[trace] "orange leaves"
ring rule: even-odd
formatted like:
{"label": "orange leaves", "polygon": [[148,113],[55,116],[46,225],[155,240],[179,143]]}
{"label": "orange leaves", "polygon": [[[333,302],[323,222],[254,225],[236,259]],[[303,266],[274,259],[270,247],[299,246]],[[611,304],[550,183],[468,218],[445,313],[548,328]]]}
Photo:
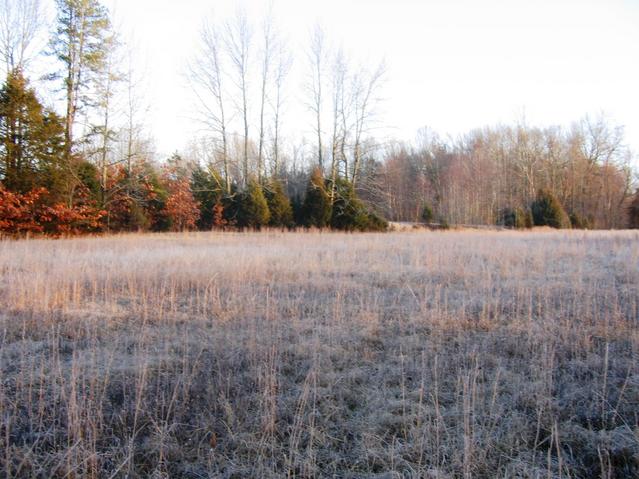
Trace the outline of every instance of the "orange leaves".
{"label": "orange leaves", "polygon": [[48,205],[44,202],[49,192],[44,188],[37,188],[25,194],[21,194],[9,191],[0,184],[0,232],[7,234],[16,235],[31,233],[47,233],[55,236],[74,235],[99,230],[101,226],[100,221],[105,213],[94,207],[89,203],[75,205],[70,207],[60,203]]}
{"label": "orange leaves", "polygon": [[11,234],[21,234],[42,232],[43,228],[36,220],[36,212],[38,199],[43,195],[47,193],[46,189],[42,188],[35,189],[25,194],[15,193],[5,189],[0,183],[0,232]]}
{"label": "orange leaves", "polygon": [[172,222],[172,230],[179,231],[190,230],[195,229],[197,220],[199,219],[200,213],[199,206],[193,197],[190,187],[188,179],[173,180],[169,184],[169,196],[166,202],[166,212]]}
{"label": "orange leaves", "polygon": [[194,198],[190,187],[190,183],[188,177],[177,177],[171,169],[167,169],[165,173],[164,178],[169,195],[166,202],[165,211],[171,222],[171,228],[175,231],[183,231],[196,229],[196,224],[200,216],[200,205]]}

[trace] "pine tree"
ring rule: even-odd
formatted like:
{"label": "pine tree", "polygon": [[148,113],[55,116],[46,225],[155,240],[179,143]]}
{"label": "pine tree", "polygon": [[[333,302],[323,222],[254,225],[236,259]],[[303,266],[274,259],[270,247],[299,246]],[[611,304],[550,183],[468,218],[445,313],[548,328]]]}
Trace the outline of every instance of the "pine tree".
{"label": "pine tree", "polygon": [[259,230],[262,226],[266,226],[270,219],[270,213],[267,202],[260,185],[254,179],[250,179],[247,184],[246,190],[239,195],[238,204],[238,209],[236,221],[238,226],[244,228],[251,228]]}
{"label": "pine tree", "polygon": [[267,184],[265,188],[265,195],[270,213],[269,225],[275,227],[280,227],[287,228],[293,226],[293,210],[289,198],[285,193],[281,182],[276,179],[271,179]]}
{"label": "pine tree", "polygon": [[20,71],[9,72],[7,79],[0,92],[0,177],[5,187],[10,190],[25,193],[36,187],[46,187],[51,194],[61,193],[64,183],[64,177],[67,173],[61,161],[63,149],[63,128],[61,120],[56,114],[44,108]]}
{"label": "pine tree", "polygon": [[385,231],[388,226],[386,221],[374,213],[368,210],[364,204],[357,196],[352,183],[339,179],[336,183],[335,197],[332,209],[331,222],[330,224],[332,228],[349,231]]}
{"label": "pine tree", "polygon": [[555,228],[570,228],[570,221],[567,214],[557,198],[549,190],[540,189],[535,200],[531,206],[534,223],[537,226],[549,226]]}
{"label": "pine tree", "polygon": [[193,170],[191,174],[191,188],[195,199],[200,205],[200,217],[197,224],[198,228],[202,230],[209,230],[216,226],[222,226],[220,223],[222,203],[222,199],[224,195],[225,182],[219,174],[214,170],[207,170],[198,165]]}
{"label": "pine tree", "polygon": [[302,208],[302,218],[305,226],[310,227],[324,228],[328,226],[331,218],[331,203],[329,195],[326,189],[325,182],[320,168],[315,168],[312,173],[307,187],[306,194]]}
{"label": "pine tree", "polygon": [[88,94],[104,64],[108,44],[105,40],[108,32],[111,27],[107,9],[96,0],[56,0],[58,14],[57,23],[57,29],[51,41],[51,51],[63,65],[62,70],[51,78],[62,79],[66,96],[65,133],[65,144],[66,158],[70,159],[74,141],[73,128],[77,113],[87,106],[91,104],[91,98]]}

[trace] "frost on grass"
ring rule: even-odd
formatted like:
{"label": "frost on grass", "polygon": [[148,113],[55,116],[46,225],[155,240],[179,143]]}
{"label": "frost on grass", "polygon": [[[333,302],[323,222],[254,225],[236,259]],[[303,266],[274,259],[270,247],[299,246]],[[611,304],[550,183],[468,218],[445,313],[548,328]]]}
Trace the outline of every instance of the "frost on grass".
{"label": "frost on grass", "polygon": [[56,241],[0,242],[0,475],[4,477],[442,477],[636,477],[639,473],[639,236],[635,233],[535,233],[451,232],[368,235],[301,233],[142,235]]}

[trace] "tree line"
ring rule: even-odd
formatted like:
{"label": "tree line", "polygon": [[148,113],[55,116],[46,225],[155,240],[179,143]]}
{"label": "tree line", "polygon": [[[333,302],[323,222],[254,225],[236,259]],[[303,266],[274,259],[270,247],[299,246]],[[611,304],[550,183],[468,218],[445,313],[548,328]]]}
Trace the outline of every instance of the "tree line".
{"label": "tree line", "polygon": [[[445,141],[426,129],[413,144],[392,142],[373,135],[380,119],[380,90],[386,73],[383,62],[370,65],[353,63],[346,51],[331,44],[320,27],[312,29],[301,68],[306,74],[303,90],[296,95],[289,75],[295,60],[271,12],[254,19],[241,9],[228,18],[207,18],[200,30],[200,48],[190,60],[187,80],[203,130],[187,149],[164,159],[157,157],[144,123],[147,108],[131,50],[114,27],[108,11],[98,0],[56,0],[56,25],[44,25],[40,0],[5,0],[0,7],[0,50],[7,75],[0,91],[0,232],[7,234],[39,233],[57,235],[110,231],[157,231],[223,228],[310,227],[366,231],[387,229],[387,220],[450,224],[499,224],[512,227],[546,224],[557,227],[620,228],[639,224],[639,201],[634,194],[630,152],[623,142],[623,132],[600,118],[583,120],[570,128],[498,127],[474,131],[458,139]],[[287,104],[303,100],[308,110],[309,138],[287,138]],[[43,78],[30,78],[31,64],[44,56],[49,70]],[[45,47],[37,44],[46,28],[54,32]],[[43,103],[46,96],[58,98],[51,105]]]}

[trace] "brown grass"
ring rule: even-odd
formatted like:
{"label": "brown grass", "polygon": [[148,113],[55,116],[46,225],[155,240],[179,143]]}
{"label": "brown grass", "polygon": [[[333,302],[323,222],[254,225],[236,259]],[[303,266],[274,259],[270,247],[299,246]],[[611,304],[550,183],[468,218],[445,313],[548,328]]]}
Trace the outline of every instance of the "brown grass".
{"label": "brown grass", "polygon": [[630,232],[434,232],[378,234],[264,233],[249,234],[136,235],[53,241],[0,241],[0,477],[158,477],[451,477],[589,478],[637,477],[639,473],[639,234]]}

